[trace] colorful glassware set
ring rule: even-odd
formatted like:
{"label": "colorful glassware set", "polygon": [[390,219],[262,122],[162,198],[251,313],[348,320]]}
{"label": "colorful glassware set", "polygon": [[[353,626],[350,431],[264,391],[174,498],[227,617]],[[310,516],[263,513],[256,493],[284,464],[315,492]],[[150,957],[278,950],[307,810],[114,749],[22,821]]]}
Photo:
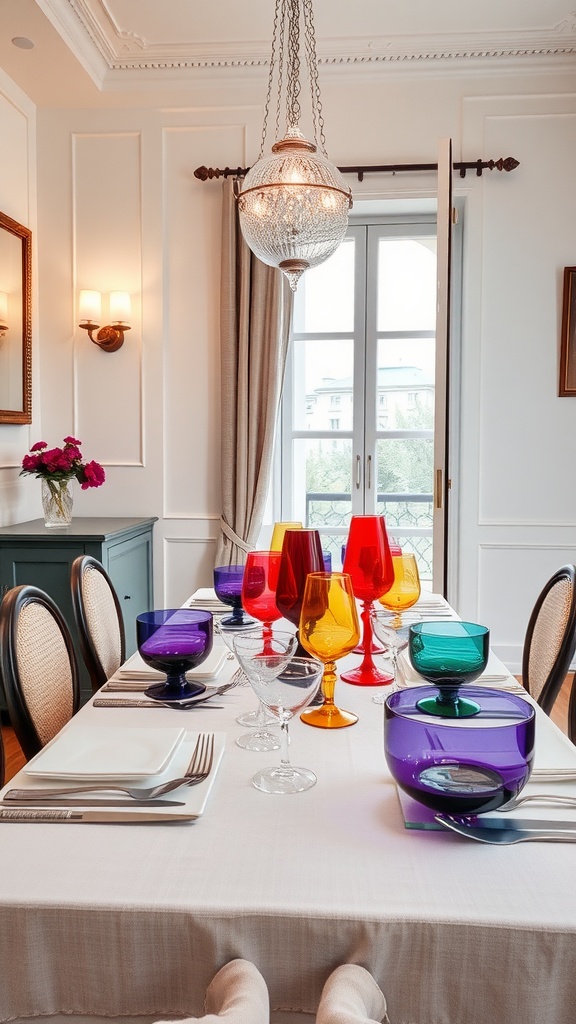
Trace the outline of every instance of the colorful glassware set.
{"label": "colorful glassware set", "polygon": [[[494,808],[518,792],[529,778],[534,742],[533,718],[519,699],[474,687],[461,696],[460,687],[479,678],[489,657],[489,629],[459,620],[423,621],[408,611],[421,596],[416,557],[390,544],[383,516],[353,516],[343,554],[343,572],[331,572],[318,532],[294,522],[276,524],[270,550],[248,552],[245,565],[222,566],[213,570],[216,595],[233,609],[231,615],[221,619],[217,629],[235,653],[259,699],[259,710],[238,718],[244,724],[257,725],[256,731],[237,740],[248,749],[261,750],[279,748],[279,739],[265,730],[270,721],[281,724],[282,745],[281,764],[254,776],[254,786],[270,793],[301,792],[317,781],[311,770],[292,767],[288,754],[288,721],[298,712],[303,723],[325,729],[348,727],[358,721],[358,716],[335,705],[336,661],[355,651],[363,654],[360,665],[341,675],[343,680],[358,686],[390,686],[390,691],[373,698],[385,705],[385,755],[394,778],[409,795],[438,810],[464,813]],[[166,673],[166,682],[152,685],[146,693],[158,700],[182,699],[205,688],[186,679],[186,672],[206,659],[212,647],[212,617],[209,612],[171,609],[138,616],[137,624],[139,653],[148,664]],[[416,670],[429,685],[400,691],[389,685],[395,681],[397,653],[405,647]],[[394,676],[384,672],[375,665],[373,631],[393,660]],[[273,632],[273,624],[283,617],[296,626],[296,635]],[[499,720],[488,728],[484,718]]]}

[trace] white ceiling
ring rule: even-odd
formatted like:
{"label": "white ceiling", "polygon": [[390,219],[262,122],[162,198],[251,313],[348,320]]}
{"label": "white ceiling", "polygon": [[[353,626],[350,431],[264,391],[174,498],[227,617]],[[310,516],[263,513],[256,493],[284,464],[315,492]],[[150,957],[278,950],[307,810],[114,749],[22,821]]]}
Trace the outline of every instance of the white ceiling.
{"label": "white ceiling", "polygon": [[[84,100],[95,86],[99,92],[184,81],[202,72],[215,71],[233,74],[235,70],[263,66],[270,53],[274,0],[71,0],[0,0],[0,65],[38,104],[60,103],[74,95],[74,105]],[[470,66],[477,72],[494,68],[495,64],[517,67],[576,68],[576,13],[565,0],[385,0],[313,0],[319,64],[372,71],[406,67],[410,70]],[[34,43],[34,49],[20,49],[11,42],[14,37],[25,37]]]}

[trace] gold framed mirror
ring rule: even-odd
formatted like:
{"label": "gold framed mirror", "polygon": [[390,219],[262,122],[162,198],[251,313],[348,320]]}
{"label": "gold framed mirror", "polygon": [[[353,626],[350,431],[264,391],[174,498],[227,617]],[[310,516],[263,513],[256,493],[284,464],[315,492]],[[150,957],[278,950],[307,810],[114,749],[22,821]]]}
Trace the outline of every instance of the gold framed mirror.
{"label": "gold framed mirror", "polygon": [[0,212],[0,424],[25,424],[31,422],[32,390],[31,355],[31,231],[8,216]]}

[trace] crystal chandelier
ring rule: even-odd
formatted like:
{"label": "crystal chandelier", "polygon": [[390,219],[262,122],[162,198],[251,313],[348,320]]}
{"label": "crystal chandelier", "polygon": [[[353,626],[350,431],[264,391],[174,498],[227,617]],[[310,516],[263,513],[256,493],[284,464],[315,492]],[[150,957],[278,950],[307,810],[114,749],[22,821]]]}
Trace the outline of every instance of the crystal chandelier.
{"label": "crystal chandelier", "polygon": [[[303,271],[320,264],[335,252],[346,233],[349,209],[353,206],[351,192],[337,167],[329,162],[326,151],[317,67],[312,0],[275,0],[273,39],[260,154],[241,184],[236,185],[241,230],[248,247],[265,264],[280,268],[287,277],[293,291]],[[306,58],[308,66],[314,142],[308,141],[300,129],[300,26],[303,19]],[[285,135],[272,146],[272,155],[263,157],[267,133],[270,104],[274,87],[276,91],[276,138],[280,135],[281,108],[283,97],[285,102]]]}

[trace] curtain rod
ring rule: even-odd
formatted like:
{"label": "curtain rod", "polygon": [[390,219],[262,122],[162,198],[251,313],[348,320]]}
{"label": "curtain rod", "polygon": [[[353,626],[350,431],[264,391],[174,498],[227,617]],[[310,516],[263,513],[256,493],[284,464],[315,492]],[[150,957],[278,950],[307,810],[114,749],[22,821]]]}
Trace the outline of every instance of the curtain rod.
{"label": "curtain rod", "polygon": [[[396,173],[420,171],[434,171],[438,169],[438,163],[415,163],[413,164],[395,164],[371,166],[353,166],[339,167],[340,172],[345,173],[356,174],[359,181],[363,181],[364,175],[368,173]],[[477,176],[481,177],[484,169],[510,172],[519,166],[519,161],[511,157],[494,160],[459,161],[453,163],[453,168],[459,171],[460,177],[465,178],[467,170],[475,170]],[[209,168],[202,166],[194,170],[194,176],[202,181],[223,177],[233,176],[242,177],[246,175],[251,168]]]}

